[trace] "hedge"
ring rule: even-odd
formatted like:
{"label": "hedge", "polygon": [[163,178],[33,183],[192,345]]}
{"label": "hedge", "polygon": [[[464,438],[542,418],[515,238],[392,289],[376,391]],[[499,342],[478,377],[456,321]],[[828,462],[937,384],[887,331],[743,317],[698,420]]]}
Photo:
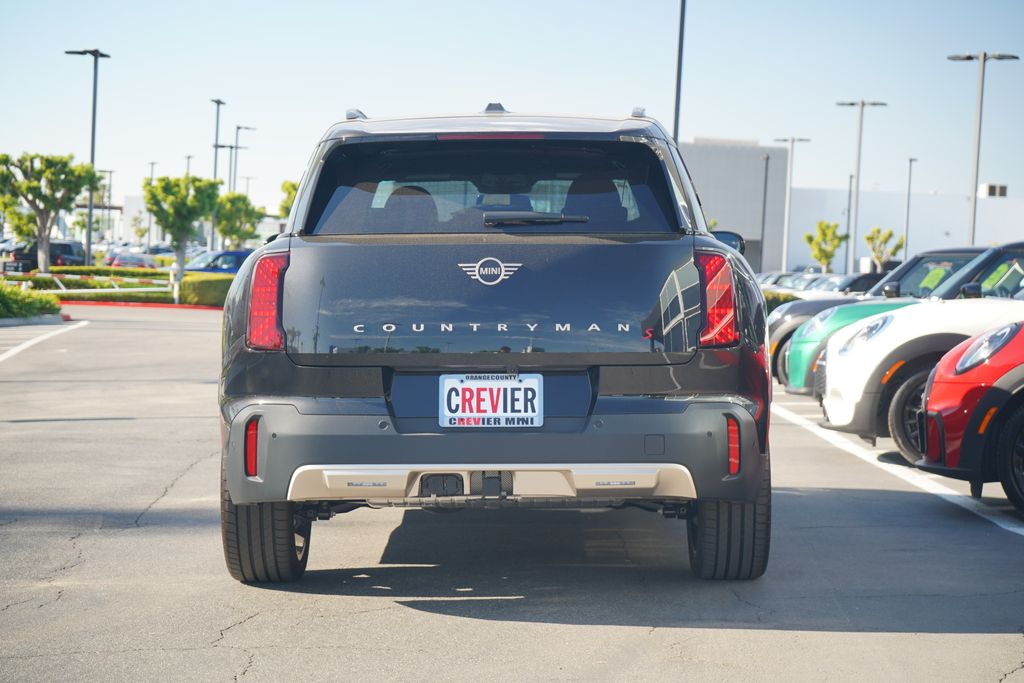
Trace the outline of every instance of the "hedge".
{"label": "hedge", "polygon": [[60,312],[60,305],[56,297],[52,295],[28,291],[24,291],[19,288],[6,285],[0,280],[0,318],[16,318],[33,317],[48,314],[56,314]]}
{"label": "hedge", "polygon": [[[225,274],[188,273],[183,279],[180,291],[180,303],[222,307],[228,291],[234,279],[233,275]],[[102,301],[135,302],[173,303],[172,292],[140,292],[132,293],[128,288],[117,291],[106,288],[92,292],[69,294],[60,294],[60,299],[66,301]]]}
{"label": "hedge", "polygon": [[180,303],[196,305],[223,306],[229,289],[234,279],[234,275],[229,274],[201,273],[186,274],[182,282],[180,293]]}
{"label": "hedge", "polygon": [[766,291],[764,294],[767,306],[767,312],[770,313],[776,308],[781,305],[798,299],[799,298],[791,294],[772,291]]}
{"label": "hedge", "polygon": [[[6,277],[9,281],[16,282],[30,281],[32,289],[38,290],[59,291],[60,289],[55,279],[47,277],[28,277],[23,275],[7,274]],[[92,289],[105,291],[111,289],[110,281],[82,280],[66,280],[62,281],[66,289]],[[144,288],[161,285],[122,282],[117,284],[121,288]]]}
{"label": "hedge", "polygon": [[112,277],[116,276],[134,278],[159,279],[169,279],[169,271],[144,268],[118,268],[106,266],[54,266],[50,268],[50,272],[60,274],[91,275]]}
{"label": "hedge", "polygon": [[68,302],[81,301],[131,302],[154,303],[173,303],[173,297],[170,291],[164,292],[142,292],[134,293],[124,290],[116,291],[107,289],[90,292],[64,294],[60,294],[60,300]]}

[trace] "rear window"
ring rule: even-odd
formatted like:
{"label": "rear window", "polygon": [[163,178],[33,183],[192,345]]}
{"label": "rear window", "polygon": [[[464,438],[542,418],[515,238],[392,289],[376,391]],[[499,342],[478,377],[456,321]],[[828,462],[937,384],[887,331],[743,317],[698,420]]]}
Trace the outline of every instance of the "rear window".
{"label": "rear window", "polygon": [[676,220],[663,164],[648,146],[630,141],[524,140],[468,140],[363,142],[340,145],[326,159],[314,193],[304,231],[308,234],[457,233],[507,231],[567,233],[624,232],[661,233],[676,232]]}

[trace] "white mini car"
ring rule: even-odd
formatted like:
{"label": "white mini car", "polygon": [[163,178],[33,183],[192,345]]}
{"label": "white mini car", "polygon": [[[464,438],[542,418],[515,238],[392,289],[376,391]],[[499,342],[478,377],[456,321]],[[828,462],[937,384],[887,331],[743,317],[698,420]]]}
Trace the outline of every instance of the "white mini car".
{"label": "white mini car", "polygon": [[963,340],[992,328],[1024,319],[1024,288],[1013,298],[970,298],[950,300],[934,300],[873,316],[839,331],[829,341],[825,356],[825,388],[822,401],[826,427],[856,434],[872,441],[879,436],[892,436],[906,459],[914,462],[923,455],[919,447],[917,414],[929,374],[943,355]]}

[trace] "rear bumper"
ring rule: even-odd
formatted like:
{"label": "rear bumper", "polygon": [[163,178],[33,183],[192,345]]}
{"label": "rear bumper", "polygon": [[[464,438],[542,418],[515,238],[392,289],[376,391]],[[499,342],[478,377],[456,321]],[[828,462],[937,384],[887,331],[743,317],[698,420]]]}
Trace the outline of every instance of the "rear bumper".
{"label": "rear bumper", "polygon": [[[679,464],[653,463],[550,464],[500,463],[471,463],[467,464],[394,465],[309,465],[298,468],[292,476],[287,495],[289,501],[317,501],[326,500],[363,501],[372,506],[447,506],[456,507],[487,503],[490,497],[535,506],[571,499],[581,505],[630,499],[684,500],[696,498],[696,488],[689,470]],[[459,494],[426,496],[424,478],[433,475],[450,475],[458,479]],[[486,478],[497,480],[491,492],[487,490]]]}
{"label": "rear bumper", "polygon": [[[510,499],[562,501],[686,500],[699,498],[754,502],[767,456],[761,452],[755,419],[742,405],[726,401],[687,401],[635,398],[643,410],[595,414],[581,428],[559,431],[553,418],[550,431],[460,431],[441,433],[401,433],[385,410],[379,413],[375,403],[301,399],[291,402],[276,398],[236,400],[224,409],[223,461],[231,499],[238,504],[278,501],[348,501],[384,505],[436,505],[444,501],[423,499],[421,483],[426,474],[458,475],[465,498],[475,497],[475,482],[482,476],[506,477],[499,496]],[[244,426],[258,417],[257,476],[244,475]],[[728,474],[727,416],[740,425],[740,472]]]}

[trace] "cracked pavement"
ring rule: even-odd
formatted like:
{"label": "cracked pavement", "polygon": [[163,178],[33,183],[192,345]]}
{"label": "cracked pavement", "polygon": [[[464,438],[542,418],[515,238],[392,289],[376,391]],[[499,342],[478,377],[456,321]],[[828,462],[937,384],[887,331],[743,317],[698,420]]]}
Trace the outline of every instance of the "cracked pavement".
{"label": "cracked pavement", "polygon": [[[301,584],[251,588],[232,581],[224,568],[219,533],[216,380],[219,369],[219,313],[204,311],[68,307],[73,316],[93,324],[36,345],[0,367],[0,680],[274,680],[340,676],[384,680],[426,677],[467,680],[621,680],[626,678],[788,680],[1024,681],[1024,582],[1024,540],[835,449],[780,419],[773,423],[774,533],[768,574],[757,582],[724,584],[698,581],[687,572],[685,523],[634,510],[596,512],[509,510],[436,514],[414,510],[357,511],[314,526],[309,571]],[[1004,505],[996,486],[985,488],[993,505]]]}

